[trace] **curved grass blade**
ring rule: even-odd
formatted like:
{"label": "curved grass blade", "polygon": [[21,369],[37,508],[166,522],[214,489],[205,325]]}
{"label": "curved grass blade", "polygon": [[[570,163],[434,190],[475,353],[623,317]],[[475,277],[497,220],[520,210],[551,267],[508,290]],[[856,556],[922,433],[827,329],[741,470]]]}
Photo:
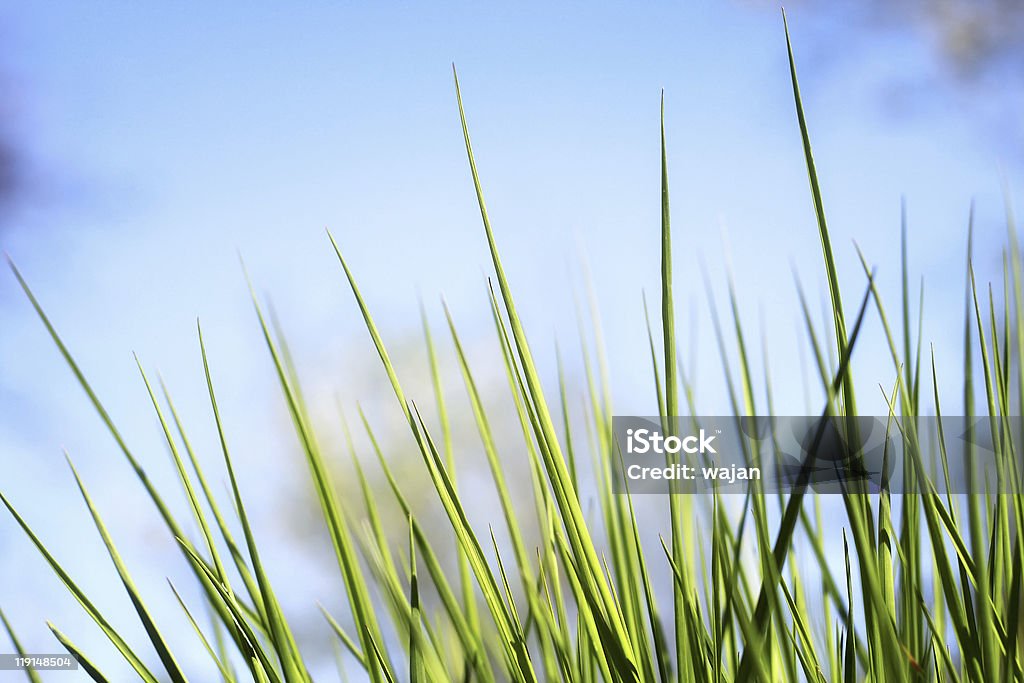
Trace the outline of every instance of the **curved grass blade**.
{"label": "curved grass blade", "polygon": [[498,283],[525,378],[536,412],[539,428],[537,435],[547,472],[574,556],[579,559],[580,579],[586,593],[599,601],[602,616],[607,619],[610,627],[605,635],[610,639],[603,644],[611,650],[622,653],[626,667],[623,675],[631,680],[639,680],[639,670],[633,644],[630,639],[622,614],[618,608],[609,584],[605,577],[579,502],[566,461],[563,455],[524,329],[515,307],[509,283],[500,259],[487,211],[472,148],[457,76],[453,67],[457,100],[466,150],[482,220]]}

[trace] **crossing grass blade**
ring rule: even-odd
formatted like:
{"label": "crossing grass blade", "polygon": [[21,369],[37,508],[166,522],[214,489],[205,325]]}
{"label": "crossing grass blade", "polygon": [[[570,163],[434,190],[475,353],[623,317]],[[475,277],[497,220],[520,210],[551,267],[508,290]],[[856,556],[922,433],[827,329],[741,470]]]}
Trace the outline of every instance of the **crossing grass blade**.
{"label": "crossing grass blade", "polygon": [[388,659],[377,647],[382,640],[365,579],[355,551],[353,541],[336,496],[335,489],[312,428],[302,408],[297,389],[290,378],[277,345],[271,333],[256,296],[250,284],[250,293],[265,343],[273,361],[284,396],[311,473],[320,507],[329,532],[358,630],[362,651],[368,655],[373,652],[377,657],[368,659],[370,676],[373,683],[382,683],[384,679],[392,676]]}
{"label": "crossing grass blade", "polygon": [[[216,398],[208,359],[201,328],[197,323],[198,338],[208,393],[233,497],[236,511],[241,522],[246,545],[260,592],[259,601],[263,606],[269,628],[285,681],[301,681],[308,678],[294,639],[264,568],[257,546],[254,533],[245,508],[229,450]],[[225,581],[220,580],[227,591],[231,590]]]}
{"label": "crossing grass blade", "polygon": [[412,513],[412,509],[389,466],[364,413],[360,409],[360,416],[379,464],[391,491],[403,514],[410,519],[417,546],[435,588],[454,629],[460,645],[471,664],[472,671],[483,680],[488,681],[493,680],[494,673],[485,665],[486,649],[481,630],[471,625],[452,589],[439,560],[423,528]]}
{"label": "crossing grass blade", "polygon": [[[441,432],[446,464],[453,473],[453,482],[457,484],[453,437],[438,356],[425,310],[421,304],[421,318],[430,371],[432,385],[434,390],[435,400]],[[464,555],[458,554],[460,584],[463,606],[468,622],[472,628],[479,629],[479,617],[476,604],[472,574]]]}
{"label": "crossing grass blade", "polygon": [[67,453],[64,454],[83,498],[124,586],[147,633],[162,662],[167,676],[175,683],[188,683],[186,678],[157,627],[118,552],[115,545],[90,497],[80,476]]}

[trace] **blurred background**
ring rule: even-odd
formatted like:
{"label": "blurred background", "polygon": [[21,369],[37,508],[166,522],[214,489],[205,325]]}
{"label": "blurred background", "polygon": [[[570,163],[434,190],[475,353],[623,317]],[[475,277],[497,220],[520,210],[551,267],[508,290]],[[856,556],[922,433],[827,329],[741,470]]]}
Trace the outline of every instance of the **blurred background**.
{"label": "blurred background", "polygon": [[[132,354],[164,378],[218,487],[223,476],[196,342],[196,318],[201,317],[229,438],[266,547],[272,575],[301,577],[282,598],[311,649],[330,654],[316,601],[343,614],[341,587],[306,487],[306,473],[248,297],[239,252],[260,294],[273,302],[330,448],[338,454],[340,488],[351,493],[339,413],[355,421],[357,401],[364,407],[399,470],[420,477],[392,397],[324,229],[339,241],[413,396],[431,397],[418,308],[422,301],[442,349],[461,465],[480,525],[499,519],[452,356],[438,301],[445,296],[493,407],[507,400],[485,289],[490,265],[462,143],[451,70],[456,62],[492,221],[542,372],[556,387],[555,342],[562,350],[571,398],[583,402],[576,302],[586,300],[589,277],[603,324],[617,413],[656,413],[642,305],[643,292],[657,306],[659,267],[659,97],[665,88],[681,355],[704,415],[729,410],[702,269],[721,303],[730,269],[752,339],[764,339],[779,414],[819,411],[819,392],[805,374],[808,351],[793,274],[824,313],[827,291],[792,99],[781,15],[776,4],[751,2],[525,4],[496,8],[470,4],[174,6],[148,3],[0,3],[0,245],[18,265],[136,454],[180,511],[186,508]],[[924,278],[925,349],[934,342],[941,391],[959,398],[967,215],[976,201],[975,269],[1000,292],[1006,199],[1016,196],[1024,167],[1024,6],[1010,0],[802,1],[787,7],[832,237],[849,309],[866,286],[853,241],[864,250],[894,311],[898,308],[900,203],[906,200],[913,281]],[[65,447],[79,467],[139,583],[197,667],[207,666],[164,580],[187,573],[158,518],[10,273],[0,273],[0,487],[117,626],[130,628],[134,618],[61,455]],[[53,620],[111,673],[125,669],[7,515],[0,516],[0,602],[31,650],[57,650],[44,620]],[[866,412],[885,409],[876,384],[891,386],[894,372],[874,315],[853,361]],[[515,473],[521,451],[509,422],[505,467]]]}

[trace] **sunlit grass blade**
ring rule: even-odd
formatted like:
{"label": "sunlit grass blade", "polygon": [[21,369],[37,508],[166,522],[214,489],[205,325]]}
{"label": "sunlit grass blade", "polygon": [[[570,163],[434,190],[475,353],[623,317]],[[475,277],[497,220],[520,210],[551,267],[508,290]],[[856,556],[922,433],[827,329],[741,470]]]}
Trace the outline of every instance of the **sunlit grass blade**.
{"label": "sunlit grass blade", "polygon": [[[289,682],[305,680],[308,676],[297,648],[294,637],[281,609],[269,579],[265,572],[257,547],[255,536],[246,511],[230,454],[224,429],[216,399],[208,358],[201,328],[196,324],[206,383],[213,414],[235,505],[235,509],[241,523],[250,559],[259,588],[261,601],[264,608],[270,632],[285,680]],[[227,591],[231,589],[221,580]]]}
{"label": "sunlit grass blade", "polygon": [[[231,615],[233,622],[239,631],[245,645],[241,653],[254,676],[258,675],[272,683],[289,683],[282,680],[273,664],[273,658],[262,645],[259,637],[233,595],[225,586],[217,581],[210,568],[205,565],[200,565],[201,569],[205,571],[223,603]],[[179,540],[186,553],[194,555],[194,551],[191,546],[184,543]]]}
{"label": "sunlit grass blade", "polygon": [[[421,319],[431,378],[441,432],[446,464],[453,473],[453,483],[457,484],[453,438],[438,357],[425,310],[421,303]],[[460,554],[458,558],[460,583],[463,604],[467,620],[473,628],[479,628],[479,619],[471,571],[464,556]]]}
{"label": "sunlit grass blade", "polygon": [[96,527],[100,534],[115,567],[151,642],[156,650],[167,674],[174,683],[187,683],[187,679],[158,629],[118,552],[115,545],[90,497],[82,480],[67,454],[65,454],[70,468]]}
{"label": "sunlit grass blade", "polygon": [[[216,523],[222,538],[228,549],[234,565],[254,605],[242,607],[258,616],[258,622],[266,629],[267,620],[259,593],[259,588],[229,527],[212,492],[203,469],[185,431],[183,423],[169,392],[165,382],[160,379],[161,390],[183,446],[188,456],[206,503]],[[230,618],[221,612],[219,614],[226,623],[230,623]],[[213,602],[221,608],[218,600]],[[233,633],[233,637],[237,640],[237,634]],[[207,588],[209,593],[213,588]]]}
{"label": "sunlit grass blade", "polygon": [[484,446],[484,450],[505,519],[519,573],[527,593],[532,592],[534,581],[534,574],[518,519],[522,515],[518,511],[507,483],[495,440],[477,384],[470,369],[463,347],[448,307],[443,306],[452,341],[477,425]]}
{"label": "sunlit grass blade", "polygon": [[511,671],[521,680],[536,681],[524,636],[514,614],[514,607],[507,602],[495,578],[488,565],[481,546],[468,521],[464,507],[456,494],[438,453],[424,423],[413,406],[425,450],[424,456],[428,469],[457,536],[461,547],[474,571],[488,607],[498,628]]}
{"label": "sunlit grass blade", "polygon": [[[375,650],[370,644],[382,642],[379,628],[364,576],[329,473],[312,430],[307,421],[274,339],[269,329],[255,293],[250,286],[250,293],[265,342],[274,364],[283,393],[312,476],[317,496],[342,575],[350,605],[357,625],[362,650],[368,654]],[[381,683],[382,679],[391,675],[386,656],[380,652],[382,665],[378,667],[370,660],[369,672],[373,683]]]}
{"label": "sunlit grass blade", "polygon": [[632,678],[640,676],[633,644],[629,638],[623,618],[615,603],[610,586],[605,578],[561,449],[525,332],[514,304],[510,286],[499,256],[483,196],[481,185],[473,153],[460,90],[456,74],[455,81],[456,93],[466,149],[483,224],[500,291],[525,379],[534,405],[539,426],[538,439],[545,466],[573,553],[580,563],[580,579],[587,592],[599,600],[603,616],[609,620],[610,628],[606,634],[605,645],[614,651],[620,651],[627,666],[626,676]]}
{"label": "sunlit grass blade", "polygon": [[[840,357],[847,342],[847,335],[837,271],[816,168],[814,162],[809,133],[797,77],[795,59],[785,10],[782,11],[794,100],[801,137],[815,215],[825,264],[834,320],[837,346]],[[853,406],[847,406],[847,410],[852,412]]]}
{"label": "sunlit grass blade", "polygon": [[81,651],[68,637],[61,632],[52,624],[48,622],[47,626],[61,644],[77,661],[82,670],[96,683],[108,683],[109,679],[104,676],[99,670]]}
{"label": "sunlit grass blade", "polygon": [[[494,437],[478,387],[471,370],[449,309],[444,304],[444,310],[449,329],[472,409],[483,444],[491,475],[495,485],[509,535],[520,580],[532,614],[541,611],[540,597],[535,588],[537,581],[523,537],[519,518],[526,517],[521,513],[522,507],[516,505],[508,487]],[[552,648],[550,635],[542,630],[539,636],[543,658],[546,664],[553,664],[555,655]],[[535,452],[530,450],[531,466],[535,467]]]}
{"label": "sunlit grass blade", "polygon": [[364,413],[360,409],[360,416],[389,487],[403,515],[410,519],[419,551],[447,615],[452,623],[465,654],[473,664],[475,675],[486,681],[492,681],[494,674],[486,661],[485,646],[483,636],[479,628],[475,630],[471,627],[452,588],[443,568],[427,537],[426,533],[413,514],[411,508],[382,452]]}

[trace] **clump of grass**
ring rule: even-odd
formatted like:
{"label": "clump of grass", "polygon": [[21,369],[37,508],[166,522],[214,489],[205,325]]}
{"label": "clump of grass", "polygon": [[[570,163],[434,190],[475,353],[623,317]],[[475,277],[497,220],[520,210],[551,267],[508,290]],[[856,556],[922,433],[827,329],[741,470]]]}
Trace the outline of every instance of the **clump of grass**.
{"label": "clump of grass", "polygon": [[[457,76],[456,92],[469,164],[494,271],[490,302],[510,395],[524,438],[513,466],[529,468],[533,507],[511,497],[504,470],[510,456],[501,450],[452,318],[445,309],[448,329],[510,539],[506,548],[475,528],[458,489],[442,381],[430,327],[424,327],[439,426],[429,425],[403,385],[338,243],[330,239],[456,543],[459,573],[451,577],[393,473],[365,415],[361,417],[393,497],[408,522],[407,544],[398,552],[381,522],[377,497],[356,458],[353,470],[365,499],[361,515],[342,507],[287,350],[253,294],[256,316],[299,440],[336,559],[350,613],[346,621],[325,613],[325,625],[369,681],[687,681],[1020,681],[1023,500],[1019,493],[944,497],[924,474],[914,423],[918,415],[943,413],[939,395],[921,397],[922,375],[937,375],[934,357],[922,363],[920,320],[912,321],[904,235],[901,334],[893,331],[866,259],[864,291],[853,322],[847,319],[790,47],[793,93],[830,295],[835,349],[824,349],[805,304],[803,313],[825,396],[821,414],[849,420],[858,416],[850,363],[867,311],[877,310],[890,348],[896,385],[886,397],[899,421],[918,487],[899,501],[852,486],[840,496],[846,514],[841,574],[825,554],[825,527],[805,480],[789,494],[764,492],[755,481],[741,515],[730,517],[719,495],[668,497],[671,534],[659,547],[644,546],[632,497],[612,490],[618,458],[612,435],[612,409],[604,359],[586,357],[589,403],[584,426],[571,422],[564,392],[546,395],[500,256],[475,161]],[[223,681],[311,682],[310,667],[260,558],[273,550],[259,545],[225,435],[201,328],[198,337],[210,403],[230,484],[228,504],[214,496],[181,420],[162,383],[157,391],[138,365],[189,503],[192,521],[176,518],[96,395],[19,271],[13,271],[63,356],[151,499],[189,566],[213,622],[203,626],[173,588],[202,648]],[[968,273],[964,331],[964,414],[974,416],[974,384],[984,384],[985,413],[997,428],[1024,399],[1024,319],[1020,257],[1011,220],[1005,310],[980,305],[967,250]],[[128,643],[68,573],[4,494],[1,501],[66,587],[143,682],[190,680],[161,633],[77,472],[79,489],[148,637],[147,649]],[[661,353],[649,328],[657,404],[666,429],[692,399],[693,387],[677,371],[668,175],[662,108]],[[733,341],[714,319],[722,356],[734,341],[739,365],[725,365],[735,415],[771,414],[771,406],[758,403],[735,291],[729,288]],[[598,521],[589,521],[580,498],[579,442],[592,438],[599,507]],[[94,681],[108,680],[68,637],[51,625],[54,634]],[[1009,434],[996,446],[1015,482],[1019,435]],[[669,570],[671,595],[657,592],[652,576],[656,564]],[[540,545],[528,548],[522,528],[535,522],[542,531]],[[438,614],[428,610],[424,593],[437,595]],[[694,520],[705,514],[710,530],[701,535]],[[18,652],[22,650],[11,626],[4,617],[3,624]],[[751,547],[758,562],[753,566],[739,559]],[[813,580],[802,574],[801,565],[815,568]],[[981,371],[971,361],[980,350]],[[194,521],[198,536],[184,533]]]}

